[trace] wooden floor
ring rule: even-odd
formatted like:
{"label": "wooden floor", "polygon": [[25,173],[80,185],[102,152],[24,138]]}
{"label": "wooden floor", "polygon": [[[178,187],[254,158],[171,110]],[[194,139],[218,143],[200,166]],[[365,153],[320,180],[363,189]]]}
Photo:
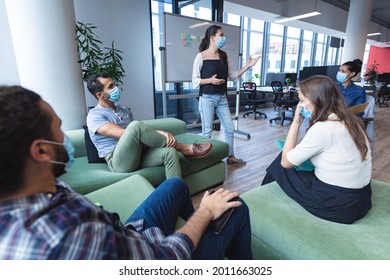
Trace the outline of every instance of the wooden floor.
{"label": "wooden floor", "polygon": [[[243,112],[240,113],[238,124],[238,130],[251,134],[249,141],[245,135],[235,134],[235,155],[247,161],[247,164],[242,166],[226,165],[226,177],[222,186],[227,189],[236,191],[241,194],[255,188],[260,186],[265,174],[265,170],[278,154],[280,151],[274,141],[287,134],[289,127],[289,123],[287,120],[282,127],[279,123],[269,123],[269,119],[276,117],[276,112],[271,108],[265,108],[259,110],[267,114],[267,119],[262,118],[254,120],[252,115],[242,118]],[[390,107],[381,107],[377,106],[375,109],[375,131],[373,155],[373,169],[372,178],[382,181],[390,183]],[[224,141],[224,136],[223,127],[221,130],[213,132],[213,138]],[[193,196],[193,204],[197,208],[203,195],[203,192]],[[305,130],[301,128],[299,137],[303,137]]]}

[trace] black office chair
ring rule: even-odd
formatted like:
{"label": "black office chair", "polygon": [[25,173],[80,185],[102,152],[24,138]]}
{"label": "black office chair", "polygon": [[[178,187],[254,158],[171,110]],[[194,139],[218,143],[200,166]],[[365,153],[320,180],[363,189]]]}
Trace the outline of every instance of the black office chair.
{"label": "black office chair", "polygon": [[390,88],[389,90],[387,86],[381,86],[379,90],[378,95],[377,103],[378,103],[380,107],[384,106],[389,107],[390,95]]}
{"label": "black office chair", "polygon": [[294,115],[295,106],[297,105],[299,101],[294,93],[295,92],[290,92],[290,96],[286,97],[284,96],[283,87],[282,83],[279,81],[272,81],[271,84],[274,93],[274,97],[273,102],[275,110],[276,111],[278,112],[278,116],[272,119],[270,119],[270,123],[272,123],[272,121],[281,120],[281,125],[283,125],[284,121],[287,120],[291,122],[293,120],[293,116],[291,117],[286,116],[286,111],[290,109],[293,109],[292,114]]}
{"label": "black office chair", "polygon": [[257,113],[261,118],[262,114],[266,120],[267,116],[264,112],[257,111],[257,107],[262,104],[266,104],[267,101],[265,96],[265,92],[257,92],[256,85],[255,83],[249,82],[244,82],[242,85],[244,89],[244,93],[246,97],[246,108],[251,108],[252,110],[243,114],[243,118],[251,114],[253,114],[255,120],[257,117]]}

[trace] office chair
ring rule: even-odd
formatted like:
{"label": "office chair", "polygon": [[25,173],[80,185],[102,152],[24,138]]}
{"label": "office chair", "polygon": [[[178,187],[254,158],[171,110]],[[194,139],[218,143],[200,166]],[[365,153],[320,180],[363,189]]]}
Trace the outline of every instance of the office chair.
{"label": "office chair", "polygon": [[295,106],[297,105],[299,101],[295,96],[294,94],[290,93],[290,97],[285,99],[284,95],[282,82],[278,81],[272,81],[271,84],[274,93],[274,97],[273,102],[275,110],[276,111],[278,112],[278,116],[272,119],[270,119],[270,123],[272,123],[272,121],[281,120],[281,125],[283,125],[284,121],[287,120],[292,121],[294,117],[290,117],[286,116],[286,112],[289,108],[293,108],[293,115]]}
{"label": "office chair", "polygon": [[244,82],[242,85],[244,89],[244,93],[246,97],[246,108],[250,108],[253,110],[243,114],[243,118],[251,114],[255,115],[254,116],[254,119],[256,119],[257,115],[258,114],[261,118],[262,114],[266,120],[267,116],[264,112],[257,111],[257,106],[262,104],[266,104],[267,101],[265,97],[265,92],[257,92],[256,85],[255,83],[249,82]]}
{"label": "office chair", "polygon": [[389,90],[387,86],[381,86],[378,93],[378,98],[377,102],[381,108],[383,106],[389,107],[390,95],[390,88]]}
{"label": "office chair", "polygon": [[348,107],[348,111],[356,115],[363,113],[362,119],[364,123],[366,132],[370,142],[371,150],[373,149],[374,131],[374,117],[375,99],[373,96],[367,95],[366,98],[366,102],[349,108]]}
{"label": "office chair", "polygon": [[366,96],[373,99],[370,99],[366,98],[366,102],[355,106],[351,107],[348,108],[348,111],[356,115],[363,113],[363,115],[361,118],[365,124],[366,130],[371,121],[374,121],[373,117],[374,113],[375,99],[371,96]]}

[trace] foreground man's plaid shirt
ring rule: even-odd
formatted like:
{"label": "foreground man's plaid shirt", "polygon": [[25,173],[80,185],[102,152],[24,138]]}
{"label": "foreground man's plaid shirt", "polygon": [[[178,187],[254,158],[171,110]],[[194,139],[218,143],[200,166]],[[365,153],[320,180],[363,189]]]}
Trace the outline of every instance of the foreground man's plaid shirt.
{"label": "foreground man's plaid shirt", "polygon": [[92,204],[89,200],[61,182],[57,182],[57,193],[51,194],[39,194],[14,200],[0,202],[0,259],[147,259],[190,259],[193,246],[189,238],[185,234],[175,233],[167,237],[159,228],[150,228],[140,233],[143,225],[143,219],[126,226],[119,221],[118,215],[106,212],[100,207]]}

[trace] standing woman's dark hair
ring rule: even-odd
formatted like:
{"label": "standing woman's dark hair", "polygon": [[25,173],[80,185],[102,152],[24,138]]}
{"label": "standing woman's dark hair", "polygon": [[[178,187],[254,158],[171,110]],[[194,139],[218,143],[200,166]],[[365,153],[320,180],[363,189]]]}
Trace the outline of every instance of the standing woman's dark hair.
{"label": "standing woman's dark hair", "polygon": [[[205,50],[209,47],[210,43],[210,37],[212,36],[216,36],[219,30],[222,30],[222,27],[217,25],[212,25],[206,30],[205,35],[201,42],[199,46],[199,52],[201,52]],[[226,52],[220,49],[218,49],[219,56],[221,61],[224,63],[228,63],[228,58]]]}
{"label": "standing woman's dark hair", "polygon": [[354,72],[356,74],[351,77],[351,78],[355,77],[361,72],[362,66],[362,61],[359,59],[354,59],[356,60],[346,62],[341,65],[343,65],[347,66],[347,68],[350,72]]}
{"label": "standing woman's dark hair", "polygon": [[360,152],[362,160],[366,159],[366,157],[368,150],[366,143],[366,134],[363,122],[359,117],[349,112],[345,103],[343,96],[338,87],[329,77],[318,75],[317,76],[313,76],[303,81],[298,84],[301,93],[309,99],[315,107],[315,109],[309,121],[309,128],[317,122],[326,121],[331,113],[335,113],[340,120],[344,122],[357,147]]}

